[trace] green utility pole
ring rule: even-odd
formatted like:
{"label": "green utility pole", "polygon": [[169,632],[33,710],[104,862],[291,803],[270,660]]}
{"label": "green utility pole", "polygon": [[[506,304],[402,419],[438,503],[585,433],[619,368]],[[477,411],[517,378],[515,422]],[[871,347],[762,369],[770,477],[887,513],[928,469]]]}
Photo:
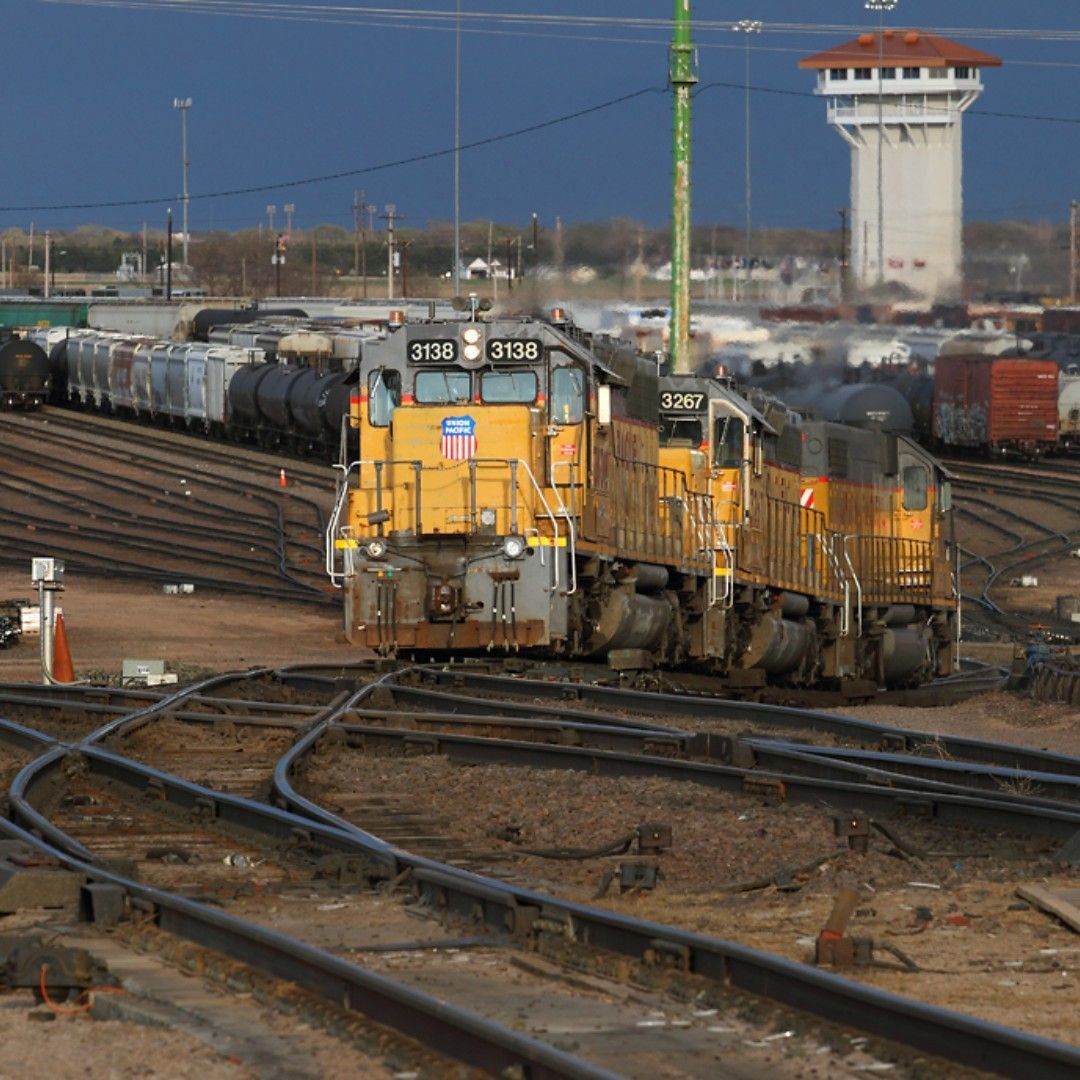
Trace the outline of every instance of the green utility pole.
{"label": "green utility pole", "polygon": [[689,334],[690,302],[691,162],[691,88],[697,81],[694,51],[691,41],[691,21],[690,0],[674,0],[674,31],[670,54],[669,78],[674,94],[673,123],[672,265],[670,347],[672,370],[677,373],[688,373],[692,371]]}

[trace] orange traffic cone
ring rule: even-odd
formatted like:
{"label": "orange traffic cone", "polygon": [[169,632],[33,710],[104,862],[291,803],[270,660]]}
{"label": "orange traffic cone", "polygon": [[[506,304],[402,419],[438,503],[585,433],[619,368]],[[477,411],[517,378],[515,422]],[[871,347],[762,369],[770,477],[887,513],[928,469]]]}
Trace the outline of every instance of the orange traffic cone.
{"label": "orange traffic cone", "polygon": [[55,616],[53,662],[53,678],[56,682],[71,683],[75,682],[75,676],[67,638],[62,610],[57,609]]}
{"label": "orange traffic cone", "polygon": [[280,469],[278,486],[282,488],[287,487],[287,483],[286,472],[284,468]]}

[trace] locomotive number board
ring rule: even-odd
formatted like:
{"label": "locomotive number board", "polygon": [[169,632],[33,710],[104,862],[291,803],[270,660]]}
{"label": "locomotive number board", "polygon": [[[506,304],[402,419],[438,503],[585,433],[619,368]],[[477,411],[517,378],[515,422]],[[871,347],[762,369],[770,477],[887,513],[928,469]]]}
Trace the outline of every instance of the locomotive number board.
{"label": "locomotive number board", "polygon": [[540,341],[536,339],[520,338],[494,338],[488,340],[486,344],[486,358],[492,362],[539,362],[543,357],[543,347]]}
{"label": "locomotive number board", "polygon": [[415,363],[436,362],[453,362],[458,359],[459,351],[457,339],[433,339],[416,339],[409,341],[407,351],[408,360]]}
{"label": "locomotive number board", "polygon": [[660,397],[660,410],[667,412],[700,412],[705,410],[706,396],[703,392],[661,392]]}

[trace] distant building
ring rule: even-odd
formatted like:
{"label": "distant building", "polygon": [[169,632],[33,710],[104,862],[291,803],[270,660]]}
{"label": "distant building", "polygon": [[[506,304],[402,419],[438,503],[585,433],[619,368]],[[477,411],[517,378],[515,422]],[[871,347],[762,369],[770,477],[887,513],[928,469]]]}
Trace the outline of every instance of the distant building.
{"label": "distant building", "polygon": [[849,281],[859,289],[884,281],[901,283],[917,293],[940,298],[959,294],[962,284],[962,116],[982,92],[981,68],[1002,65],[999,58],[931,33],[887,29],[882,33],[864,33],[842,45],[800,60],[800,68],[818,71],[816,92],[828,98],[828,121],[851,147]]}

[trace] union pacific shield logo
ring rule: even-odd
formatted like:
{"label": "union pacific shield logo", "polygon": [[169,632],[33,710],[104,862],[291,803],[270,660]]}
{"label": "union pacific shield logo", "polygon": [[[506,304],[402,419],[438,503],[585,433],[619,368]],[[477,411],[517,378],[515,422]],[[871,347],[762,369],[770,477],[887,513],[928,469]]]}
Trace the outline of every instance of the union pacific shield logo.
{"label": "union pacific shield logo", "polygon": [[453,460],[466,460],[476,456],[477,444],[475,433],[475,421],[471,416],[445,417],[441,423],[441,453],[445,458]]}

